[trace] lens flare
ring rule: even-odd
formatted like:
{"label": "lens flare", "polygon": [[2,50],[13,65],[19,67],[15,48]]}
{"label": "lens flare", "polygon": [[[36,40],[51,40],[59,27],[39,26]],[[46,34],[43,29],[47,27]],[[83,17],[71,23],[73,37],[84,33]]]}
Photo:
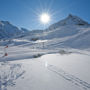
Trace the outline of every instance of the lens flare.
{"label": "lens flare", "polygon": [[40,21],[44,24],[46,24],[50,22],[50,15],[47,13],[42,13],[40,16]]}

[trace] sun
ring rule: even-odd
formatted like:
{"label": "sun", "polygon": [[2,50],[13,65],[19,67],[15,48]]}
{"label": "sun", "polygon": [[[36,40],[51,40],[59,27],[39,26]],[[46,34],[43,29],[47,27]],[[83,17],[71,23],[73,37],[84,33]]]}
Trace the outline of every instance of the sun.
{"label": "sun", "polygon": [[50,22],[50,15],[47,13],[42,13],[40,16],[40,21],[44,24],[46,24]]}

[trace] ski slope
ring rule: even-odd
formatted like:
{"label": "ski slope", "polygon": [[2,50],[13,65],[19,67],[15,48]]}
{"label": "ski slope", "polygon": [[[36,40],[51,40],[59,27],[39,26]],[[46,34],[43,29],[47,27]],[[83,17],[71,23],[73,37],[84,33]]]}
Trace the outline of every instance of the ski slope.
{"label": "ski slope", "polygon": [[[0,40],[0,90],[90,90],[90,63],[90,24],[89,24],[83,20],[76,16],[69,15],[67,18],[59,22],[52,25],[44,31],[42,30],[29,31],[25,29],[20,29],[14,26],[8,22],[0,22],[0,26],[1,30],[0,32],[1,38],[5,37],[3,40]],[[12,36],[15,35],[14,37],[10,37],[6,36],[6,34],[10,36],[12,33]],[[3,26],[5,32],[3,34],[2,29]],[[7,30],[8,32],[10,28],[10,32],[7,33]],[[7,46],[8,44],[8,48],[4,48]],[[7,56],[4,56],[6,52]],[[18,32],[20,35],[18,37]],[[4,26],[2,25],[5,24]]]}
{"label": "ski slope", "polygon": [[[12,58],[13,61],[8,61],[0,62],[0,90],[90,90],[90,71],[89,73],[90,65],[90,53],[86,52],[88,53],[88,55],[84,55],[79,53],[63,54],[58,54],[60,53],[54,54],[47,54],[37,58],[19,59],[15,60]],[[18,58],[17,53],[13,53],[17,56]],[[8,55],[7,59],[9,57]]]}
{"label": "ski slope", "polygon": [[[7,54],[8,52],[8,56],[3,56],[5,52],[5,48],[4,44],[7,42],[1,42],[2,46],[0,46],[0,90],[90,90],[90,71],[89,73],[90,65],[90,51],[89,49],[85,50],[84,48],[84,50],[69,48],[62,48],[58,47],[58,39],[53,42],[48,40],[44,40],[32,41],[16,39],[12,41],[14,42],[10,44],[9,44],[7,49],[6,50]],[[48,44],[52,44],[51,45],[49,48]],[[44,48],[42,42],[44,42]],[[56,47],[54,46],[57,45]]]}

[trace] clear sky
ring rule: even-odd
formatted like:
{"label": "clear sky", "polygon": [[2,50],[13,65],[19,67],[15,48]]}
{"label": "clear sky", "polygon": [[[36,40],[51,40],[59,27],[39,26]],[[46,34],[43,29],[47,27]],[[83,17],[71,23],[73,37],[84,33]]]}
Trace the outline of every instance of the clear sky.
{"label": "clear sky", "polygon": [[0,20],[9,21],[13,24],[19,27],[23,27],[29,29],[42,29],[43,27],[44,26],[40,23],[38,15],[39,15],[43,12],[48,12],[51,16],[51,20],[50,24],[52,24],[56,22],[65,18],[69,13],[80,17],[84,19],[85,20],[90,23],[90,0],[0,0]]}

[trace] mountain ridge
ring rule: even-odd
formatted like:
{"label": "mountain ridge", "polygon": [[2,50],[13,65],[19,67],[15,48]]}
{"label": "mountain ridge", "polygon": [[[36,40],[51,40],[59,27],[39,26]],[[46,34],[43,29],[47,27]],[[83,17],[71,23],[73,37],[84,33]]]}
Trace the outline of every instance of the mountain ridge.
{"label": "mountain ridge", "polygon": [[90,25],[90,24],[79,17],[71,14],[69,14],[66,18],[55,23],[51,25],[50,25],[48,29],[55,29],[59,27],[59,26],[70,25]]}
{"label": "mountain ridge", "polygon": [[8,21],[0,21],[0,39],[4,39],[13,38],[17,37],[25,33],[29,32],[29,30],[22,28],[21,29],[16,26],[12,24]]}
{"label": "mountain ridge", "polygon": [[[87,23],[87,22],[76,16],[69,15],[69,16],[59,22],[56,23],[52,25],[48,28],[44,30],[33,30],[28,32],[28,30],[23,28],[21,29],[18,28],[13,26],[11,27],[14,27],[14,32],[16,28],[16,31],[19,31],[14,33],[17,33],[14,35],[17,35],[12,38],[12,37],[9,38],[15,39],[13,38],[19,39],[12,42],[14,43],[15,42],[15,43],[17,42],[16,41],[21,40],[22,42],[19,43],[18,41],[17,43],[19,44],[21,43],[22,45],[24,39],[25,40],[24,43],[28,43],[33,41],[31,40],[36,40],[47,41],[43,44],[45,44],[46,48],[51,48],[51,47],[55,48],[58,47],[56,48],[65,47],[80,48],[90,48],[90,39],[89,41],[90,35],[90,24]],[[0,34],[0,38],[1,36],[2,35],[3,38],[5,34],[6,38],[7,40],[8,38],[7,39],[8,35],[10,36],[11,36],[10,32],[9,34],[7,34],[8,32],[4,32],[4,33],[3,35],[3,31],[1,28],[0,32],[1,35]],[[3,24],[4,23],[0,22],[0,29],[1,27]],[[12,25],[8,22],[4,22],[6,23],[10,25]],[[7,28],[7,31],[11,29],[9,29]],[[10,27],[7,25],[6,25],[6,26]],[[28,40],[28,42],[26,41]],[[34,45],[33,43],[32,45]],[[37,47],[36,45],[35,47]]]}

